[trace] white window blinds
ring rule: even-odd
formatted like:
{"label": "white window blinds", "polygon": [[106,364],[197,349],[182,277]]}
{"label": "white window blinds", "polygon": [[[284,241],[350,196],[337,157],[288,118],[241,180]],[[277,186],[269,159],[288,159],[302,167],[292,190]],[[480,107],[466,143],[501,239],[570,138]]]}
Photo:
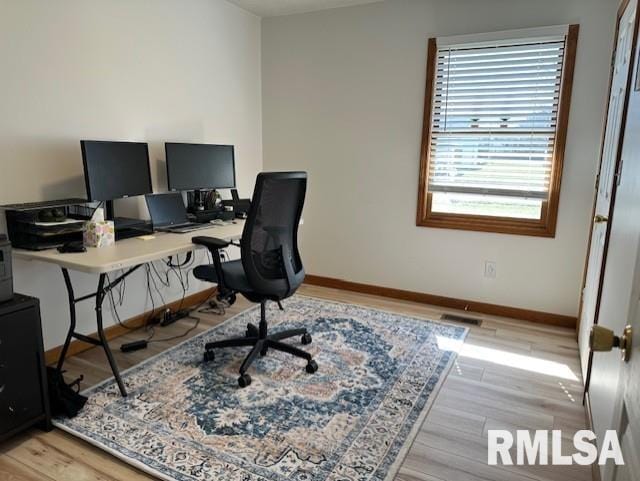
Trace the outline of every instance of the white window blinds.
{"label": "white window blinds", "polygon": [[548,198],[552,169],[565,48],[565,35],[555,35],[550,37],[438,46],[432,106],[428,191],[514,197],[544,200]]}

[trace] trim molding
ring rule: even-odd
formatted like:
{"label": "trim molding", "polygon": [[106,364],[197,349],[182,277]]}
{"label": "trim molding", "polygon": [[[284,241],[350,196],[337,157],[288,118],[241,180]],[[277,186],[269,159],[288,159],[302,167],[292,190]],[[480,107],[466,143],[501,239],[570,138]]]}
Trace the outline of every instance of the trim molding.
{"label": "trim molding", "polygon": [[[592,411],[590,397],[588,391],[585,391],[584,395],[583,404],[585,408],[585,416],[587,425],[587,429],[594,431]],[[591,465],[592,477],[592,481],[601,481],[601,474],[600,469],[598,463],[594,463]],[[597,439],[592,442],[598,447]]]}
{"label": "trim molding", "polygon": [[[168,308],[175,309],[179,307],[182,302],[182,308],[187,308],[195,306],[202,303],[212,296],[216,290],[215,288],[210,288],[185,297],[184,300],[177,300],[155,309],[159,313]],[[73,340],[70,345],[66,357],[68,358],[96,347],[78,340]],[[109,327],[104,330],[108,341],[121,336],[130,331],[118,324]],[[145,321],[152,311],[148,311],[122,322],[132,328],[137,328],[142,327]],[[56,363],[62,350],[62,346],[58,346],[45,351],[45,363],[49,365]],[[97,337],[97,332],[92,332],[90,336]]]}
{"label": "trim molding", "polygon": [[307,274],[305,278],[305,283],[312,285],[346,290],[356,292],[404,300],[450,308],[524,320],[544,324],[575,329],[577,321],[576,317],[518,308],[429,294],[355,282],[334,278]]}
{"label": "trim molding", "polygon": [[427,52],[427,66],[420,163],[416,226],[421,227],[441,228],[555,238],[560,196],[560,189],[569,119],[575,63],[578,43],[579,25],[575,24],[568,26],[565,38],[565,49],[560,84],[560,89],[553,155],[548,196],[542,203],[540,219],[522,219],[513,217],[437,212],[432,211],[432,193],[428,189],[431,158],[432,129],[433,115],[432,108],[435,97],[434,84],[436,76],[438,49],[438,38],[429,38]]}

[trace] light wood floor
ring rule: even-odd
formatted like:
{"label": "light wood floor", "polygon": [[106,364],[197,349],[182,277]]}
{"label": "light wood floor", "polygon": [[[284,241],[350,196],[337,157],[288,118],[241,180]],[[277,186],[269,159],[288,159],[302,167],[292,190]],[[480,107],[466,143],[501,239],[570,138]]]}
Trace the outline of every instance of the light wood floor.
{"label": "light wood floor", "polygon": [[[575,333],[571,330],[476,314],[483,320],[482,327],[471,327],[467,340],[399,472],[396,481],[472,481],[591,480],[590,468],[574,466],[487,466],[487,429],[562,429],[566,453],[573,453],[571,440],[574,432],[585,427],[585,417],[581,399],[581,382]],[[24,481],[43,480],[109,480],[132,481],[152,478],[58,429],[47,434],[34,430],[0,446],[0,480]],[[438,319],[443,312],[456,312],[431,306],[311,286],[303,286],[299,292],[308,295],[368,306],[429,319]],[[66,361],[66,367],[71,375],[85,374],[85,388],[110,376],[103,353],[95,348]],[[115,349],[120,340],[112,342],[118,363],[123,370],[181,341],[153,344],[146,350],[125,354]],[[194,335],[249,307],[248,301],[240,299],[224,316],[205,315]],[[167,337],[183,332],[188,319],[160,331],[156,337]],[[133,333],[121,338],[129,340],[140,339],[140,333]]]}

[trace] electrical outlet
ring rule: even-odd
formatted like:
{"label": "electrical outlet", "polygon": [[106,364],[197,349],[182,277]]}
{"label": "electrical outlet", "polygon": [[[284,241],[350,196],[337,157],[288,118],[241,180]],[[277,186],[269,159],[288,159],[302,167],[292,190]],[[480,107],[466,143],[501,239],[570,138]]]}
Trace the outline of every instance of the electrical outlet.
{"label": "electrical outlet", "polygon": [[497,266],[495,261],[485,261],[484,277],[493,279],[496,278],[497,274]]}

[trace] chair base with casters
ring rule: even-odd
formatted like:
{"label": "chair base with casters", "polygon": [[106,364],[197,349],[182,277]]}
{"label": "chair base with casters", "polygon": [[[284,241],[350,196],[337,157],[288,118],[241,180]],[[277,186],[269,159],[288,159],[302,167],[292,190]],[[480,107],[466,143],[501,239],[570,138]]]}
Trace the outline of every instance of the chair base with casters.
{"label": "chair base with casters", "polygon": [[269,334],[265,315],[266,307],[266,301],[262,301],[260,306],[261,312],[261,319],[258,326],[249,323],[244,337],[233,338],[209,343],[205,345],[204,362],[215,360],[215,349],[233,347],[251,346],[251,350],[240,367],[238,382],[239,386],[244,388],[251,384],[251,377],[246,371],[259,356],[265,356],[270,349],[287,353],[307,360],[306,371],[311,374],[318,370],[318,366],[311,354],[293,345],[281,341],[300,336],[300,344],[307,345],[312,342],[311,336],[305,328],[286,330]]}
{"label": "chair base with casters", "polygon": [[210,265],[199,266],[194,269],[194,276],[199,279],[218,283],[218,300],[223,300],[230,304],[236,301],[236,293],[240,293],[251,302],[260,303],[260,321],[258,325],[248,324],[244,336],[223,340],[211,342],[205,345],[204,362],[214,361],[216,349],[236,347],[252,347],[239,369],[238,385],[243,388],[251,385],[251,377],[247,372],[253,363],[258,357],[267,355],[270,349],[286,353],[307,360],[305,370],[312,375],[318,370],[318,366],[311,354],[293,345],[282,341],[299,336],[301,345],[309,345],[312,341],[312,337],[305,328],[293,329],[269,333],[266,317],[266,302],[271,301],[276,302],[282,311],[283,308],[278,297],[266,297],[250,290],[246,283],[246,279],[243,274],[241,260],[222,262],[219,251],[232,244],[224,240],[210,237],[193,237],[193,242],[207,247],[213,256],[214,264]]}

